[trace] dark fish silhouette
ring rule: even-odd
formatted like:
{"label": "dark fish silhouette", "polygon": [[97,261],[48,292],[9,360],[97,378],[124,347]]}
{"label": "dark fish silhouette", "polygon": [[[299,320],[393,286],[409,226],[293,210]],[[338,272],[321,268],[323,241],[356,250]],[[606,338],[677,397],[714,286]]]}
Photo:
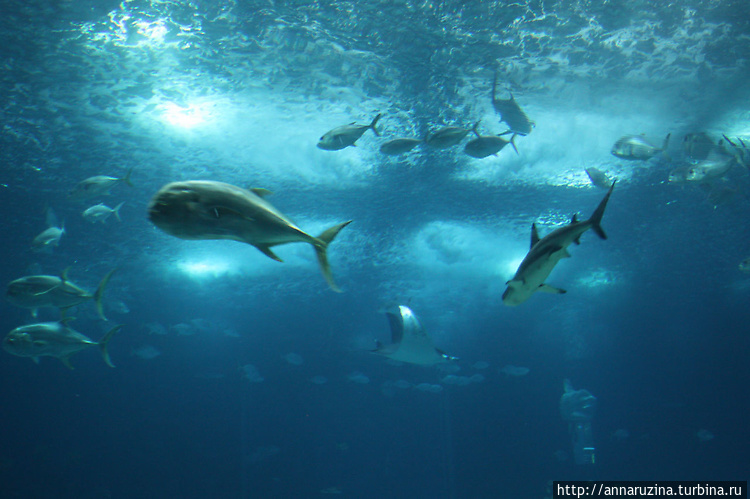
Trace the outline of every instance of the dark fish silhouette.
{"label": "dark fish silhouette", "polygon": [[496,98],[497,73],[495,73],[492,90],[492,103],[494,108],[501,116],[501,121],[505,122],[510,128],[510,132],[522,135],[526,135],[530,133],[535,125],[528,117],[516,102],[512,94],[509,99],[505,100]]}

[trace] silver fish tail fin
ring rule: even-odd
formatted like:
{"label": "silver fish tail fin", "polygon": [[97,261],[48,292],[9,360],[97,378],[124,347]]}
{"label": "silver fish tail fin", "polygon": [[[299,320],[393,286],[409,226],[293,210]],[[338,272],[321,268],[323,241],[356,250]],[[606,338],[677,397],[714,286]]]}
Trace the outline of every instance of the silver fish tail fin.
{"label": "silver fish tail fin", "polygon": [[116,269],[114,269],[107,273],[104,277],[100,283],[94,295],[95,302],[96,308],[98,315],[105,321],[109,320],[105,316],[103,310],[103,305],[102,300],[105,288]]}
{"label": "silver fish tail fin", "polygon": [[106,364],[111,367],[115,367],[110,358],[108,350],[108,344],[113,335],[119,331],[123,326],[118,324],[108,331],[104,336],[97,344],[101,350],[102,356]]}
{"label": "silver fish tail fin", "polygon": [[517,155],[520,155],[518,151],[514,141],[517,135],[517,133],[513,133],[513,134],[510,140],[510,143],[515,151]]}
{"label": "silver fish tail fin", "polygon": [[601,220],[609,199],[616,183],[615,180],[605,196],[600,203],[597,208],[588,221],[592,224],[592,228],[601,239],[607,239],[607,236],[601,226]]}
{"label": "silver fish tail fin", "polygon": [[368,127],[371,128],[375,134],[375,135],[379,137],[380,135],[376,128],[376,125],[378,121],[381,117],[383,113],[379,113],[373,120]]}
{"label": "silver fish tail fin", "polygon": [[482,137],[481,136],[478,131],[478,127],[481,122],[481,120],[478,120],[473,126],[471,130],[476,136],[478,138]]}
{"label": "silver fish tail fin", "polygon": [[351,220],[336,225],[328,229],[318,236],[313,244],[315,249],[318,262],[324,277],[331,288],[332,289],[337,292],[341,292],[334,282],[327,256],[327,248],[341,230],[351,222]]}
{"label": "silver fish tail fin", "polygon": [[124,202],[120,202],[113,210],[113,212],[117,220],[121,222],[120,214],[119,213],[120,208],[124,205]]}
{"label": "silver fish tail fin", "polygon": [[130,167],[127,172],[125,177],[122,180],[127,183],[130,187],[133,187],[134,185],[131,180],[131,175],[134,167]]}

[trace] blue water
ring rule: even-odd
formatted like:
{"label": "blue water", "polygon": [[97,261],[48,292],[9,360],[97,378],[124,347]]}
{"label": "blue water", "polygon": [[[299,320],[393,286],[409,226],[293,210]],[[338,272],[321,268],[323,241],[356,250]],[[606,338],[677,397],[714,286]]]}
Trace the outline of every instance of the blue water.
{"label": "blue water", "polygon": [[[748,415],[750,276],[737,268],[750,254],[748,171],[737,165],[710,186],[668,183],[669,172],[689,163],[682,140],[689,132],[750,142],[749,8],[745,1],[477,2],[400,2],[5,0],[0,18],[0,117],[1,281],[36,273],[58,275],[69,266],[69,278],[90,291],[110,269],[117,268],[103,298],[108,324],[99,319],[91,302],[74,308],[71,326],[97,341],[114,324],[125,325],[108,346],[116,369],[108,368],[94,347],[72,356],[73,371],[51,356],[33,361],[0,352],[0,496],[23,498],[281,497],[428,498],[549,498],[552,479],[745,480],[750,470]],[[274,262],[250,246],[231,241],[183,241],[161,232],[147,220],[147,203],[163,184],[195,178],[270,189],[272,203],[312,235],[351,218],[329,249],[333,274],[343,293],[328,290],[309,244],[274,247],[284,263]],[[544,236],[577,214],[588,218],[604,195],[585,175],[591,166],[618,180],[602,222],[607,241],[588,231],[546,281],[568,291],[563,295],[537,293],[519,307],[504,306],[500,296],[526,252],[533,222]],[[388,137],[423,137],[443,126],[479,126],[484,135],[505,131],[489,99],[494,72],[502,98],[511,93],[537,126],[511,148],[481,160],[463,154],[464,143],[442,151],[421,146],[401,157],[384,156],[378,149]],[[393,303],[409,304],[438,348],[460,359],[435,368],[393,363],[368,351],[390,338],[383,307]],[[576,464],[568,428],[559,411],[564,379],[598,399],[592,423],[596,464]],[[350,122],[367,124],[380,112],[379,138],[368,130],[355,146],[331,153],[315,147],[320,135]],[[643,133],[657,145],[671,132],[668,151],[647,161],[625,161],[609,153],[622,135]],[[133,187],[117,184],[109,195],[80,203],[67,196],[78,182],[93,175],[123,176],[131,167]],[[56,309],[43,309],[37,318],[3,300],[0,313],[3,335],[20,325],[61,317]],[[33,253],[30,241],[46,228],[50,208],[66,230],[57,248]],[[120,221],[91,224],[80,213],[100,201],[112,207],[124,201]],[[510,375],[507,366],[528,368],[525,375]]]}

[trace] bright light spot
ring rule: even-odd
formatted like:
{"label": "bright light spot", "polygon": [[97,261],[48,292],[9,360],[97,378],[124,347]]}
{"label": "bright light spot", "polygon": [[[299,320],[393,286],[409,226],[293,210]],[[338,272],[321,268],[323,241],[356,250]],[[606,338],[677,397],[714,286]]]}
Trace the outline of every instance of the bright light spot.
{"label": "bright light spot", "polygon": [[182,261],[177,264],[177,267],[184,273],[191,277],[197,278],[214,277],[220,277],[227,274],[232,270],[232,266],[226,262],[215,260],[192,260]]}
{"label": "bright light spot", "polygon": [[133,23],[136,28],[138,33],[146,37],[152,43],[164,43],[164,38],[168,31],[168,29],[161,20],[150,22],[140,20]]}
{"label": "bright light spot", "polygon": [[209,113],[206,105],[195,105],[181,106],[172,102],[167,102],[162,107],[162,118],[171,125],[183,128],[192,128],[205,122],[209,118]]}

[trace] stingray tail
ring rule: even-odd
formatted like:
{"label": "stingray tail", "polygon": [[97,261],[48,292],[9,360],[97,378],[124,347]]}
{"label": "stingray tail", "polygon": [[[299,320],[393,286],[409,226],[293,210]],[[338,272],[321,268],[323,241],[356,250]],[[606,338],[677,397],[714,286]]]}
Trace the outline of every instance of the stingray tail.
{"label": "stingray tail", "polygon": [[114,368],[115,367],[110,358],[109,353],[107,348],[109,342],[113,335],[119,331],[122,327],[122,325],[118,325],[110,329],[98,343],[100,349],[104,360],[107,365]]}
{"label": "stingray tail", "polygon": [[104,277],[100,283],[94,295],[97,313],[105,321],[109,320],[105,316],[103,310],[103,304],[102,300],[105,288],[116,269],[114,269],[107,273]]}
{"label": "stingray tail", "polygon": [[334,282],[327,255],[327,249],[329,245],[343,228],[352,222],[351,220],[336,225],[328,229],[318,236],[313,244],[315,249],[320,268],[326,281],[333,290],[340,293],[341,291]]}
{"label": "stingray tail", "polygon": [[614,188],[616,181],[615,180],[605,196],[600,203],[588,221],[593,226],[591,227],[601,239],[607,239],[607,235],[603,230],[600,224],[609,199]]}

